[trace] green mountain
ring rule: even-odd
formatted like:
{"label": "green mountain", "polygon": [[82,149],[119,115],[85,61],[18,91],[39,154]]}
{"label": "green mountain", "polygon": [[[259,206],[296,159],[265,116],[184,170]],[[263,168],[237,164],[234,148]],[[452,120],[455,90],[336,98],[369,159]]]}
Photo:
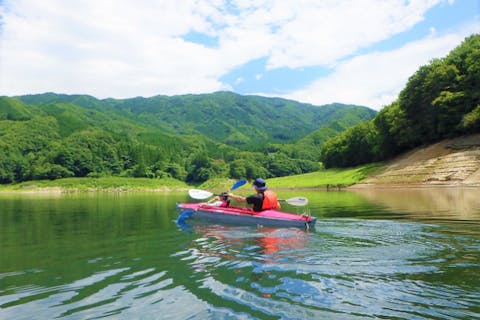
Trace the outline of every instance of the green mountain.
{"label": "green mountain", "polygon": [[318,107],[289,100],[277,98],[268,98],[257,96],[244,96],[228,92],[218,92],[211,94],[169,96],[157,96],[149,98],[136,98],[120,100],[110,99],[98,100],[90,96],[80,95],[57,95],[50,93],[17,97],[22,101],[28,104],[39,105],[50,103],[69,103],[95,110],[110,111],[119,116],[125,117],[146,125],[150,125],[170,133],[181,134],[202,134],[216,141],[237,146],[258,144],[266,141],[273,142],[291,142],[300,138],[323,126],[329,125],[334,121],[351,116],[354,125],[360,120],[371,119],[376,112],[365,107],[338,104],[334,104]]}
{"label": "green mountain", "polygon": [[318,159],[322,143],[330,136],[358,123],[372,118],[376,112],[365,107],[335,104],[318,107],[289,100],[254,96],[243,96],[228,92],[219,92],[211,94],[122,99],[99,99],[86,95],[69,95],[50,93],[13,97],[0,97],[0,146],[5,152],[0,155],[0,182],[7,183],[36,179],[53,179],[61,177],[118,175],[145,177],[158,177],[169,176],[188,181],[202,181],[216,176],[233,177],[277,176],[318,170]]}

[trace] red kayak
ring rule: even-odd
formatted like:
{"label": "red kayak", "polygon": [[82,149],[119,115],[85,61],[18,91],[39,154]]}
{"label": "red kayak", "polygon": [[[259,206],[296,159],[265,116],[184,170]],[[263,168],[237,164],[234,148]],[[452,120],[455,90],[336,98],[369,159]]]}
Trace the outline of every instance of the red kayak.
{"label": "red kayak", "polygon": [[183,220],[191,217],[211,221],[245,225],[256,225],[278,227],[288,227],[313,228],[317,219],[308,215],[300,215],[273,210],[265,210],[256,212],[249,208],[234,206],[226,207],[222,207],[207,203],[181,203],[176,205],[181,214],[179,219]]}

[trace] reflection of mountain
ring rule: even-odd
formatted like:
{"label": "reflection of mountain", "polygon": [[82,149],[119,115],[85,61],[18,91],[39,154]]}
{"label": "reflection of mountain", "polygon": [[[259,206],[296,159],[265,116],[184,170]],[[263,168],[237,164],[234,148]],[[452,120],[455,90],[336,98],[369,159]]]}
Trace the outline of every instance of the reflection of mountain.
{"label": "reflection of mountain", "polygon": [[480,201],[479,192],[477,188],[401,188],[393,188],[389,189],[357,189],[351,191],[364,196],[371,201],[388,207],[393,210],[409,213],[414,212],[419,213],[419,212],[440,217],[446,215],[450,218],[456,219],[475,220],[480,220]]}

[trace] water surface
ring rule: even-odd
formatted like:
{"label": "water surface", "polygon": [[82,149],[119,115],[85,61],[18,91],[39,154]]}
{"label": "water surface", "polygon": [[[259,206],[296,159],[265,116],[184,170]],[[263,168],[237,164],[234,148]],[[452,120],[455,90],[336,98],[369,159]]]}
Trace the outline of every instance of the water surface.
{"label": "water surface", "polygon": [[[316,229],[307,231],[301,229],[252,227],[190,223],[189,229],[176,226],[175,203],[188,200],[184,194],[145,193],[140,194],[0,195],[0,319],[326,319],[480,319],[480,200],[475,189],[412,190],[394,190],[325,192],[301,191],[280,193],[281,197],[305,196],[310,199],[309,212],[318,218]],[[286,211],[302,213],[299,208],[283,206]]]}

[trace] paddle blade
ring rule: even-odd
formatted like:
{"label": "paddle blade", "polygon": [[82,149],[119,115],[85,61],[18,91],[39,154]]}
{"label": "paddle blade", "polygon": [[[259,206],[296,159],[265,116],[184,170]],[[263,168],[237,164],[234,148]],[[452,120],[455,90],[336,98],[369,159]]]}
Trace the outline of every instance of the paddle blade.
{"label": "paddle blade", "polygon": [[244,179],[240,179],[242,180],[238,180],[231,188],[232,191],[235,190],[240,187],[246,184],[247,181]]}
{"label": "paddle blade", "polygon": [[213,194],[213,193],[203,190],[197,189],[191,189],[188,191],[190,198],[201,200],[206,199],[214,195]]}
{"label": "paddle blade", "polygon": [[192,216],[194,213],[194,211],[192,210],[188,210],[179,215],[176,222],[178,226],[184,226],[185,224],[185,220]]}
{"label": "paddle blade", "polygon": [[308,204],[308,199],[304,197],[296,197],[288,199],[282,201],[284,201],[288,204],[289,204],[293,206],[304,206]]}

